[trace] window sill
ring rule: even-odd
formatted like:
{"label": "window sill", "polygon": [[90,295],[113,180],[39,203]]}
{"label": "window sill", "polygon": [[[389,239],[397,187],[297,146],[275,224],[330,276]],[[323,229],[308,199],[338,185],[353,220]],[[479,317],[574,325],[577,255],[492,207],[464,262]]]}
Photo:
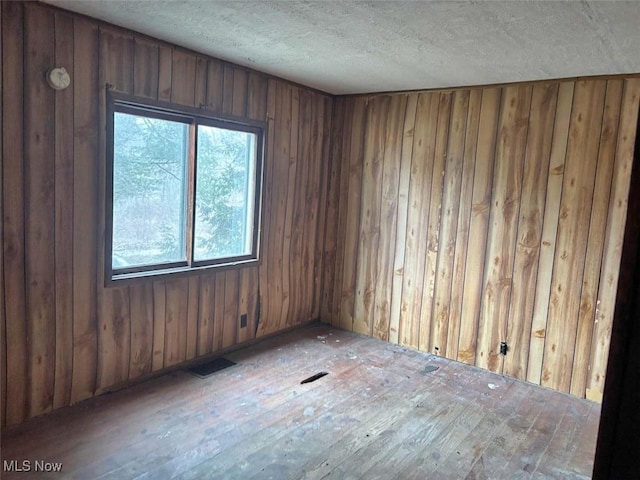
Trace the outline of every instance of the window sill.
{"label": "window sill", "polygon": [[169,280],[205,274],[213,274],[225,271],[234,270],[239,270],[245,268],[259,266],[261,262],[259,259],[251,259],[247,260],[235,261],[211,265],[206,265],[193,267],[185,266],[131,273],[113,273],[105,278],[104,287],[121,287],[133,284],[140,284],[163,280]]}

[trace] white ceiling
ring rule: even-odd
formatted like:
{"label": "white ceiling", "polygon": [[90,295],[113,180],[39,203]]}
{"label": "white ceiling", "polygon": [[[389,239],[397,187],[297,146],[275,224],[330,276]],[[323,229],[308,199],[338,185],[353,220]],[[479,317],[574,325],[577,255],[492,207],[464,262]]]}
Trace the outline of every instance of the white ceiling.
{"label": "white ceiling", "polygon": [[335,94],[378,92],[511,82],[576,76],[640,72],[640,1],[308,1],[294,0],[232,1],[210,0],[44,0],[49,3],[162,39],[184,47]]}

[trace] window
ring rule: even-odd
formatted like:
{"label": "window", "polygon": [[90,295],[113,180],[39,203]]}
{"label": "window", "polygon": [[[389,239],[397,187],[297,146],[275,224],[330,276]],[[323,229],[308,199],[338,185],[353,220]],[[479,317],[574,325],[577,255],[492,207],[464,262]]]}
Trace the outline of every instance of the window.
{"label": "window", "polygon": [[108,92],[107,145],[107,178],[105,271],[107,283],[116,280],[191,271],[207,268],[235,266],[257,262],[263,131],[262,124],[207,116],[194,109],[182,109],[158,103],[146,104],[116,92]]}

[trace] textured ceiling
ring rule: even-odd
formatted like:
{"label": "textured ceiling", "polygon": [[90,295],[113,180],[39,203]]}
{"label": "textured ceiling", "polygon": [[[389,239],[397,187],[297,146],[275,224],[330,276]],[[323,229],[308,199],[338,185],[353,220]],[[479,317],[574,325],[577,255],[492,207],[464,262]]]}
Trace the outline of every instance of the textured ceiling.
{"label": "textured ceiling", "polygon": [[162,39],[207,54],[335,94],[363,93],[498,83],[589,75],[640,72],[640,1],[368,1],[305,1],[133,0],[44,0],[49,3]]}

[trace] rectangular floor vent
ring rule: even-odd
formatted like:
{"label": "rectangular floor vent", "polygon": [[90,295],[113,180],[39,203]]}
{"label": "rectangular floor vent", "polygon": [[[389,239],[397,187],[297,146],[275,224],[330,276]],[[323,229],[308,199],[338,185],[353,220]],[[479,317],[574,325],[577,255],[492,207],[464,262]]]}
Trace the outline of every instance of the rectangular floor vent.
{"label": "rectangular floor vent", "polygon": [[214,373],[229,367],[236,365],[236,363],[225,358],[220,357],[210,361],[190,368],[189,371],[195,375],[199,377],[204,378]]}

